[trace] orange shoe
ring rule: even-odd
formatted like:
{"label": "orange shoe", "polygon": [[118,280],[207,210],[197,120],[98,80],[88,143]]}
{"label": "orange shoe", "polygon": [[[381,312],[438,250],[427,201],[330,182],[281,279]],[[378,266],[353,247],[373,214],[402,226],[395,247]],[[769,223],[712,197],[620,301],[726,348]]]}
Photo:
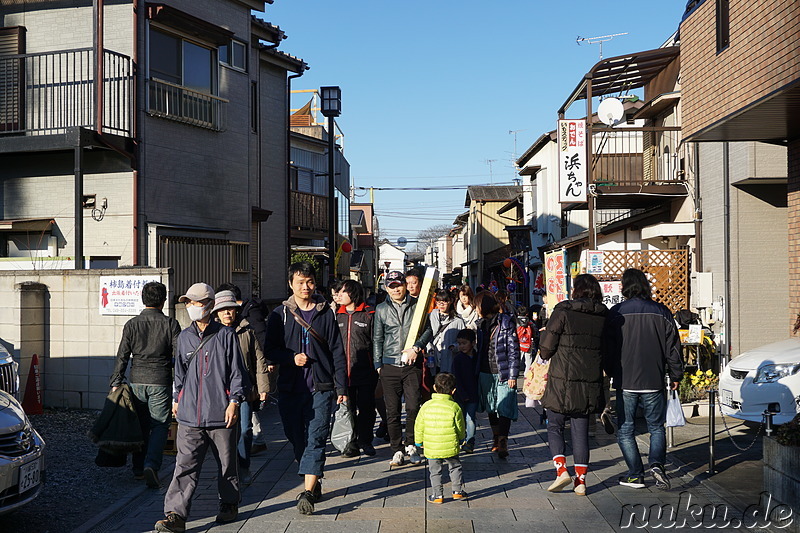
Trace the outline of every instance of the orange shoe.
{"label": "orange shoe", "polygon": [[454,491],[452,496],[454,500],[466,500],[468,496],[466,492],[464,491]]}

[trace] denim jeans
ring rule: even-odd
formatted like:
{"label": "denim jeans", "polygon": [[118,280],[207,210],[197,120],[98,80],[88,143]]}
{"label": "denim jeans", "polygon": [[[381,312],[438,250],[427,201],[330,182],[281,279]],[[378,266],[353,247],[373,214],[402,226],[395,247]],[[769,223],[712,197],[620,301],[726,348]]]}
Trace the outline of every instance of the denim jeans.
{"label": "denim jeans", "polygon": [[171,409],[172,401],[171,386],[161,385],[149,385],[131,384],[135,405],[139,419],[146,447],[145,451],[132,453],[132,468],[135,473],[140,474],[146,466],[158,472],[162,464],[163,452],[167,439],[169,426],[171,421]]}
{"label": "denim jeans", "polygon": [[253,415],[252,403],[245,401],[240,404],[240,409],[239,418],[241,431],[237,446],[239,465],[242,468],[249,469],[251,460],[250,457],[250,452],[253,441],[253,430],[252,413]]}
{"label": "denim jeans", "polygon": [[322,476],[325,462],[325,450],[329,435],[331,414],[335,395],[333,391],[319,392],[311,392],[292,393],[282,392],[279,399],[279,410],[285,434],[293,448],[295,458],[299,464],[298,474]]}
{"label": "denim jeans", "polygon": [[635,438],[635,417],[638,405],[642,407],[650,436],[649,453],[649,465],[659,464],[663,465],[666,459],[666,441],[664,424],[666,420],[666,396],[665,391],[649,393],[639,393],[629,392],[618,389],[616,408],[618,415],[618,443],[628,468],[628,476],[633,477],[640,477],[644,475],[644,468],[640,453]]}
{"label": "denim jeans", "polygon": [[589,444],[588,439],[589,415],[566,415],[549,410],[547,427],[548,435],[548,443],[551,455],[554,457],[561,455],[565,455],[566,447],[564,437],[564,432],[566,420],[570,420],[571,443],[573,456],[574,465],[588,465],[589,461]]}
{"label": "denim jeans", "polygon": [[466,432],[466,436],[465,441],[474,445],[476,428],[476,415],[478,406],[478,402],[469,402],[463,403],[459,403],[465,416]]}

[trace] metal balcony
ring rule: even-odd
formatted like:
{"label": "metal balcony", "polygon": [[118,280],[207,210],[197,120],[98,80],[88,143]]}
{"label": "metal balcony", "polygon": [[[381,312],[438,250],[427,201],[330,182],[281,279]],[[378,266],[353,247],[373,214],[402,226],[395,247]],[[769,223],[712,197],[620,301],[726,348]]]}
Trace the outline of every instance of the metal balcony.
{"label": "metal balcony", "polygon": [[291,226],[293,231],[311,234],[318,234],[323,237],[327,235],[328,225],[328,198],[324,196],[292,190],[291,193]]}
{"label": "metal balcony", "polygon": [[132,112],[133,68],[129,57],[107,49],[103,55],[102,125],[96,124],[95,100],[96,96],[94,53],[92,47],[40,53],[0,56],[0,136],[28,136],[62,134],[69,129],[79,127],[88,128],[126,137],[132,134]]}
{"label": "metal balcony", "polygon": [[187,124],[216,131],[223,131],[225,127],[228,100],[212,95],[192,90],[188,88],[151,77],[148,81],[148,111],[150,115],[168,119]]}

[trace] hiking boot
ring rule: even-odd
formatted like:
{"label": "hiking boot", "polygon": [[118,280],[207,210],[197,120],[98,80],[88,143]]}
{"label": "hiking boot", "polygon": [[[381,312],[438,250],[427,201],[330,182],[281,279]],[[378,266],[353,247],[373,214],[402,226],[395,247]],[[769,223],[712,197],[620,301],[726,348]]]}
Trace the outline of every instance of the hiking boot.
{"label": "hiking boot", "polygon": [[402,451],[398,451],[396,452],[395,452],[390,462],[390,466],[401,466],[405,463],[405,459],[404,454]]}
{"label": "hiking boot", "polygon": [[160,520],[155,523],[155,530],[159,532],[174,533],[184,533],[186,530],[186,522],[184,518],[175,513],[168,513],[165,519]]}
{"label": "hiking boot", "polygon": [[442,495],[432,495],[434,494],[427,496],[427,501],[430,503],[443,504],[444,500]]}
{"label": "hiking boot", "polygon": [[348,458],[352,458],[360,456],[360,452],[358,448],[355,444],[351,443],[345,449],[342,453],[342,456]]}
{"label": "hiking boot", "polygon": [[153,489],[157,489],[161,487],[161,483],[155,470],[150,467],[146,467],[143,472],[143,477],[145,481],[147,487]]}
{"label": "hiking boot", "polygon": [[320,479],[319,478],[316,482],[314,487],[311,491],[314,498],[314,503],[318,502],[322,500],[322,484]]}
{"label": "hiking boot", "polygon": [[670,490],[671,484],[662,464],[655,464],[650,468],[650,473],[654,478],[656,482],[655,485],[656,488],[662,490]]}
{"label": "hiking boot", "polygon": [[568,472],[564,471],[555,480],[547,489],[548,492],[559,492],[567,486],[572,483],[572,479]]}
{"label": "hiking boot", "polygon": [[414,445],[407,445],[406,448],[406,453],[409,457],[409,462],[416,465],[422,462],[422,458],[420,456],[416,446]]}
{"label": "hiking boot", "polygon": [[314,496],[312,492],[305,490],[298,495],[297,500],[297,509],[300,514],[309,515],[313,514],[314,510]]}
{"label": "hiking boot", "polygon": [[454,500],[466,500],[468,496],[466,492],[462,490],[463,491],[454,491],[452,496]]}
{"label": "hiking boot", "polygon": [[368,456],[374,456],[376,455],[376,451],[373,445],[369,443],[362,445],[363,453]]}
{"label": "hiking boot", "polygon": [[643,477],[624,476],[619,479],[619,485],[637,489],[645,488]]}
{"label": "hiking boot", "polygon": [[600,417],[601,422],[607,434],[614,434],[615,430],[611,409],[606,407],[601,414]]}
{"label": "hiking boot", "polygon": [[216,523],[227,523],[232,522],[236,520],[238,515],[238,504],[220,503],[219,507],[219,511],[216,517]]}

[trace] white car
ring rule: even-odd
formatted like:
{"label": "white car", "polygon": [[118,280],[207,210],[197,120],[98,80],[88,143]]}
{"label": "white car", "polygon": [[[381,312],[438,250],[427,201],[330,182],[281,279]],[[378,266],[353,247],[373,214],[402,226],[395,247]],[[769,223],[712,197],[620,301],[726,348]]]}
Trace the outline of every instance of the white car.
{"label": "white car", "polygon": [[770,409],[779,412],[772,418],[775,425],[791,421],[800,410],[800,338],[790,338],[746,352],[731,360],[720,375],[719,386],[719,398],[721,409],[724,415],[752,422],[762,422],[764,410]]}

